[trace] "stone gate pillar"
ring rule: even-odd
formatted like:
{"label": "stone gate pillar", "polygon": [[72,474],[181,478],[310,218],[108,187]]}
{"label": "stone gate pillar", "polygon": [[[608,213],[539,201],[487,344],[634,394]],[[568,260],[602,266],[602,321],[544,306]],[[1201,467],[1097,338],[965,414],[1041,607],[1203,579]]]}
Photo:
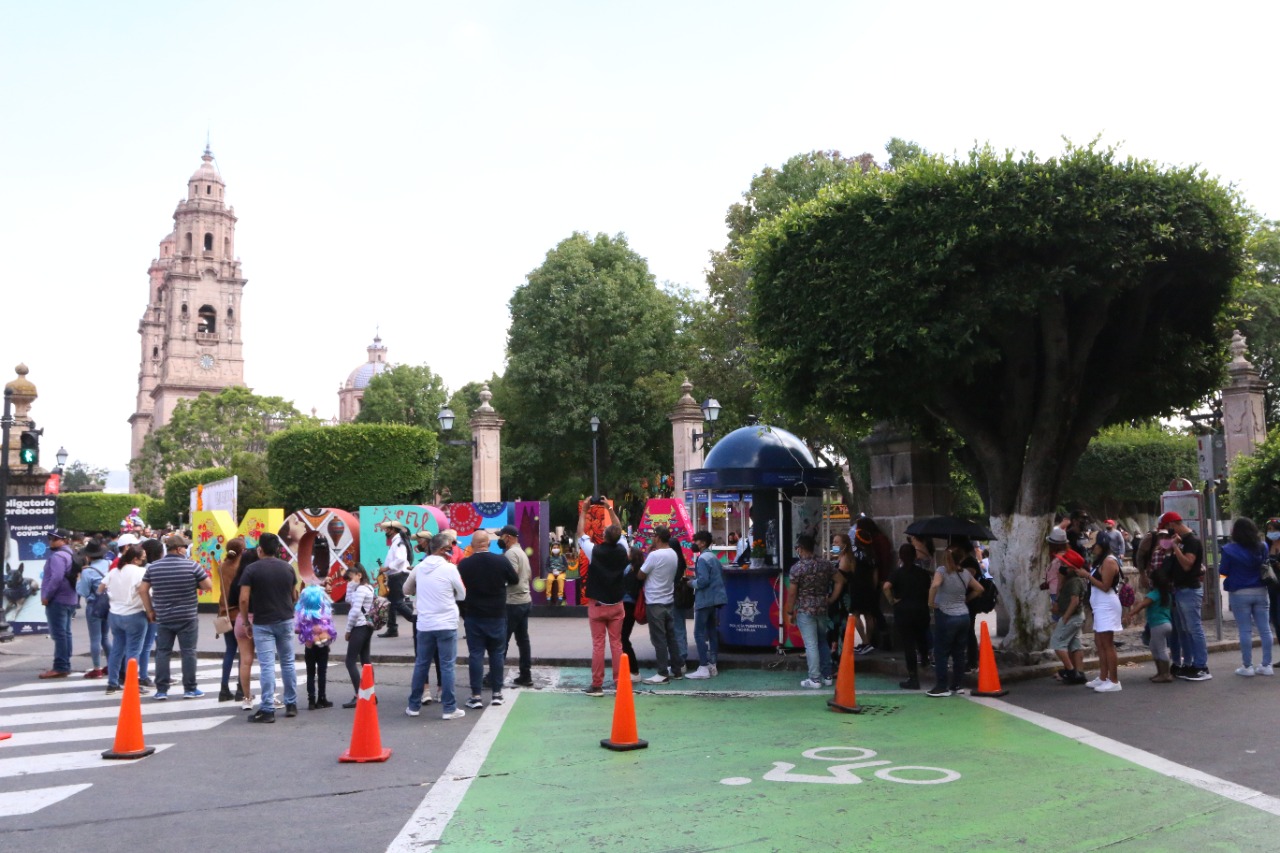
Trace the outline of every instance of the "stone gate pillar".
{"label": "stone gate pillar", "polygon": [[481,403],[474,412],[469,422],[475,444],[473,451],[473,478],[472,501],[477,502],[501,502],[500,466],[500,431],[505,422],[490,404],[492,394],[486,382],[480,394]]}
{"label": "stone gate pillar", "polygon": [[1261,379],[1258,370],[1246,357],[1246,339],[1238,330],[1233,333],[1231,347],[1232,359],[1228,366],[1229,382],[1222,392],[1223,404],[1223,424],[1226,458],[1229,471],[1238,455],[1251,455],[1256,447],[1266,439],[1265,404],[1266,382]]}
{"label": "stone gate pillar", "polygon": [[[684,475],[686,471],[702,468],[705,452],[705,443],[695,449],[693,445],[693,433],[701,431],[704,416],[699,405],[691,395],[693,387],[686,377],[681,386],[682,395],[671,412],[667,416],[672,425],[673,449],[673,472],[675,497],[682,501],[684,497]],[[692,507],[687,508],[692,518]]]}
{"label": "stone gate pillar", "polygon": [[945,455],[927,447],[888,423],[881,422],[862,443],[870,455],[871,515],[895,544],[903,541],[905,528],[915,519],[950,513],[951,503],[949,463]]}

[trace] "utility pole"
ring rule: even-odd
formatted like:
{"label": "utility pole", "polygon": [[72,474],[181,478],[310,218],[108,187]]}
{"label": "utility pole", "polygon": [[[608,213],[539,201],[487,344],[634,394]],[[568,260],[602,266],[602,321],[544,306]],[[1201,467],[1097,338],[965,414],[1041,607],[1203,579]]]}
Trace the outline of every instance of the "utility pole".
{"label": "utility pole", "polygon": [[[9,444],[11,431],[14,421],[12,414],[12,401],[13,389],[5,387],[4,391],[3,406],[3,414],[0,420],[0,544],[0,552],[3,556],[3,565],[0,569],[0,577],[7,581],[8,569],[8,556],[9,531],[7,515],[8,486],[9,482]],[[3,614],[3,608],[0,608],[0,642],[13,640],[12,630]]]}

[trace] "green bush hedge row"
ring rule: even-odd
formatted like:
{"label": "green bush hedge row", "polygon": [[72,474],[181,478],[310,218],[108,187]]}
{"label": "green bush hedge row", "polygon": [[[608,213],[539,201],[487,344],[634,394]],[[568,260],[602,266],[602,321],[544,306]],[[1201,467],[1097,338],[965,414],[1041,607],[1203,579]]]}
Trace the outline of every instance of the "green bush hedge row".
{"label": "green bush hedge row", "polygon": [[138,508],[144,521],[151,525],[157,524],[162,513],[160,501],[147,495],[137,494],[68,493],[57,496],[57,511],[58,526],[81,532],[119,532],[120,522],[129,516],[133,508]]}
{"label": "green bush hedge row", "polygon": [[427,499],[437,445],[435,432],[415,426],[380,424],[344,424],[330,427],[300,427],[273,435],[268,441],[268,476],[273,492],[288,513],[303,507],[329,507],[354,510],[363,505],[387,505],[422,502]]}

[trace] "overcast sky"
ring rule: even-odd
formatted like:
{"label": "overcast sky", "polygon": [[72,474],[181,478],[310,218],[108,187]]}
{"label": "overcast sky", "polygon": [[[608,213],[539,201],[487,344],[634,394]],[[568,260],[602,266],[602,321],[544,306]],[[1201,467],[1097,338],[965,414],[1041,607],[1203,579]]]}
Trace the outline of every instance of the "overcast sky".
{"label": "overcast sky", "polygon": [[625,233],[658,279],[701,287],[708,254],[725,242],[724,212],[763,167],[816,148],[884,156],[883,143],[899,135],[938,153],[965,153],[976,141],[1046,156],[1099,135],[1126,153],[1176,164],[1196,163],[1237,187],[1259,212],[1280,218],[1280,165],[1274,133],[1274,46],[1280,7],[1273,3],[781,2],[315,2],[70,2],[6,3],[0,22],[0,252],[4,264],[0,382],[23,360],[41,393],[32,414],[45,429],[44,461],[62,444],[73,458],[119,470],[127,463],[140,353],[137,324],[147,300],[147,270],[209,135],[238,222],[237,249],[247,280],[241,317],[248,386],[328,417],[337,412],[337,386],[360,362],[377,326],[395,363],[427,363],[453,387],[503,369],[508,299],[550,248],[574,231]]}

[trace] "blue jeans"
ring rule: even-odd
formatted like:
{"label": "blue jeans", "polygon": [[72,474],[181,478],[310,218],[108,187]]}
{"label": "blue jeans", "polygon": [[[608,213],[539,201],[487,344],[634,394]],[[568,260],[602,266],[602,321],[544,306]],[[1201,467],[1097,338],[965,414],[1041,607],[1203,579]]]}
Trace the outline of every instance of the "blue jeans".
{"label": "blue jeans", "polygon": [[700,668],[716,664],[718,652],[718,640],[717,619],[719,608],[723,605],[716,605],[695,609],[695,616],[694,637],[697,648]]}
{"label": "blue jeans", "polygon": [[1238,626],[1243,665],[1247,667],[1252,666],[1252,629],[1256,625],[1262,644],[1262,666],[1269,666],[1272,662],[1272,637],[1269,622],[1269,598],[1267,588],[1260,586],[1230,592],[1230,610],[1235,615]]}
{"label": "blue jeans", "polygon": [[90,651],[93,667],[97,669],[102,667],[102,660],[104,655],[109,662],[111,650],[111,641],[109,621],[106,617],[95,617],[86,607],[86,619],[89,631]]}
{"label": "blue jeans", "polygon": [[181,658],[181,666],[184,691],[190,692],[196,690],[197,648],[199,619],[191,619],[184,622],[159,624],[157,634],[155,686],[158,692],[167,692],[172,683],[170,662],[175,638],[178,642]]}
{"label": "blue jeans", "polygon": [[141,612],[127,615],[109,614],[108,621],[110,625],[113,637],[108,660],[108,685],[123,686],[126,673],[126,661],[130,659],[138,659],[142,652],[144,641],[149,623],[145,613]]}
{"label": "blue jeans", "polygon": [[689,613],[685,608],[673,607],[674,622],[676,641],[676,645],[679,653],[679,657],[682,667],[688,658],[687,624]]}
{"label": "blue jeans", "polygon": [[1174,598],[1177,617],[1175,621],[1175,630],[1178,634],[1178,641],[1175,647],[1174,665],[1179,663],[1178,654],[1184,666],[1189,665],[1199,669],[1207,668],[1207,644],[1202,621],[1203,588],[1198,587],[1193,588],[1176,588]]}
{"label": "blue jeans", "polygon": [[479,696],[483,685],[485,656],[487,651],[490,668],[490,686],[493,694],[501,694],[505,654],[506,632],[506,617],[488,618],[473,618],[469,617],[464,619],[465,633],[469,651],[468,660],[471,696]]}
{"label": "blue jeans", "polygon": [[[956,689],[960,687],[965,668],[967,649],[967,640],[966,633],[970,631],[969,615],[950,615],[936,609],[935,614],[934,647],[935,689]],[[951,677],[948,679],[947,661],[949,656],[952,663]]]}
{"label": "blue jeans", "polygon": [[506,641],[504,645],[504,659],[507,653],[511,637],[514,633],[519,653],[519,676],[523,681],[531,678],[531,647],[529,635],[529,618],[532,604],[507,604],[506,609]]}
{"label": "blue jeans", "polygon": [[151,652],[154,647],[157,635],[158,624],[149,622],[146,627],[145,635],[142,648],[138,657],[139,665],[139,676],[140,680],[145,680],[149,678],[149,668]]}
{"label": "blue jeans", "polygon": [[422,703],[423,694],[428,682],[430,667],[439,655],[439,680],[441,693],[440,697],[444,713],[449,714],[456,710],[455,683],[455,666],[457,654],[457,629],[433,631],[419,631],[417,648],[408,704],[409,710],[420,711]]}
{"label": "blue jeans", "polygon": [[809,680],[816,682],[824,678],[831,678],[833,673],[831,649],[826,637],[829,620],[825,614],[818,615],[800,612],[796,616],[796,624],[803,638],[808,667]]}
{"label": "blue jeans", "polygon": [[51,601],[46,606],[46,615],[50,633],[54,643],[54,657],[52,669],[59,672],[71,672],[71,666],[72,644],[71,621],[77,606],[61,604],[55,601]]}
{"label": "blue jeans", "polygon": [[254,623],[253,630],[255,647],[260,667],[261,711],[273,713],[272,703],[275,693],[275,675],[274,671],[277,655],[280,660],[284,689],[283,701],[287,705],[296,705],[297,699],[296,687],[295,654],[293,645],[294,631],[294,619],[268,624]]}

